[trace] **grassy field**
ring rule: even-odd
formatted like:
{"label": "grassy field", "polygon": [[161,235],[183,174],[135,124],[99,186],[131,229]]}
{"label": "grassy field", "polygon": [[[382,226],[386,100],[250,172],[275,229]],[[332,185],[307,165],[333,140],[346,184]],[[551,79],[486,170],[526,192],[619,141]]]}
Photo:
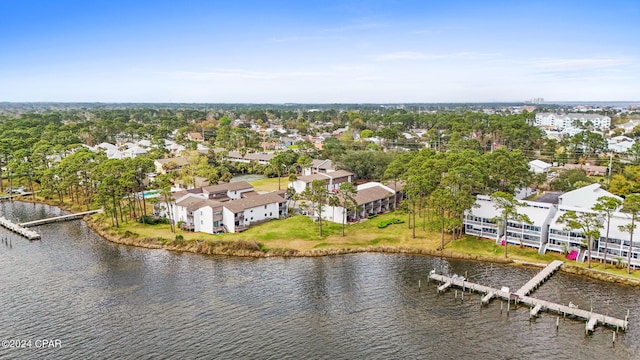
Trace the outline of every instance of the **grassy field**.
{"label": "grassy field", "polygon": [[186,240],[254,240],[260,242],[268,249],[285,249],[306,250],[326,248],[355,248],[373,246],[397,246],[417,248],[436,248],[440,243],[440,234],[421,230],[416,230],[416,239],[412,238],[412,230],[408,228],[407,224],[394,224],[382,229],[378,229],[378,224],[382,221],[394,218],[404,219],[406,215],[402,213],[392,212],[354,224],[345,225],[345,235],[342,237],[342,224],[323,221],[322,236],[319,235],[319,224],[305,216],[293,216],[286,219],[274,220],[249,228],[246,232],[215,235],[178,230],[175,234],[170,233],[169,225],[146,225],[131,221],[123,224],[114,231],[123,235],[128,231],[142,237],[173,239],[179,233]]}
{"label": "grassy field", "polygon": [[[274,178],[269,178],[254,180],[250,182],[256,192],[266,192],[276,190],[278,190],[278,178],[276,177]],[[280,177],[280,186],[282,190],[286,190],[289,180],[288,176],[286,177]]]}

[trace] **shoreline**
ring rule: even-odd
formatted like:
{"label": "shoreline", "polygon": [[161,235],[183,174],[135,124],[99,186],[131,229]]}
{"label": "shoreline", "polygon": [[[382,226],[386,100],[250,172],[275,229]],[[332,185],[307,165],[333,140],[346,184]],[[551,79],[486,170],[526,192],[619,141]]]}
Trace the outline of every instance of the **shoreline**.
{"label": "shoreline", "polygon": [[[302,251],[291,249],[275,249],[264,251],[256,241],[185,241],[167,240],[163,241],[155,238],[140,238],[135,235],[131,237],[125,237],[111,233],[108,227],[104,227],[102,223],[90,216],[85,216],[83,219],[89,228],[107,241],[118,244],[151,249],[161,249],[176,252],[186,252],[204,255],[217,255],[239,257],[266,258],[273,257],[314,257],[363,253],[382,253],[441,257],[452,259],[493,263],[514,266],[529,266],[542,267],[546,264],[514,259],[466,254],[440,250],[384,246],[360,248],[325,249]],[[569,274],[621,285],[640,287],[640,280],[620,275],[608,273],[599,270],[580,267],[565,262],[559,271]],[[13,200],[29,203],[40,203],[63,209],[72,213],[76,212],[68,207],[37,200],[27,199]]]}
{"label": "shoreline", "polygon": [[[90,217],[85,217],[85,221],[89,228],[106,240],[118,244],[153,249],[161,249],[176,252],[186,252],[204,255],[217,255],[239,257],[265,258],[274,257],[314,257],[363,253],[381,253],[441,257],[452,259],[493,263],[514,266],[528,266],[543,267],[548,264],[512,259],[508,259],[435,250],[387,246],[382,246],[362,248],[322,249],[303,251],[292,249],[276,249],[264,251],[256,241],[182,241],[170,240],[164,241],[154,238],[125,237],[109,232],[109,228],[105,228],[100,222]],[[583,268],[566,262],[560,267],[560,271],[569,274],[621,285],[640,287],[640,280],[592,269]]]}

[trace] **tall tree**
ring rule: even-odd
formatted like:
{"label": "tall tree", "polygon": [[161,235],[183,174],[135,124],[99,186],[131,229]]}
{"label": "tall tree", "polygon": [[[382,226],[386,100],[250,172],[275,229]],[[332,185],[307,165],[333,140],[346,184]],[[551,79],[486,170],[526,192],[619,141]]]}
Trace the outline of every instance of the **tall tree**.
{"label": "tall tree", "polygon": [[630,274],[631,261],[631,257],[633,246],[633,237],[636,226],[636,221],[640,215],[640,194],[636,193],[627,196],[624,201],[624,205],[622,211],[631,214],[631,222],[628,224],[619,226],[619,230],[627,232],[630,234],[629,244],[629,248],[627,252],[627,273]]}
{"label": "tall tree", "polygon": [[593,205],[592,209],[600,214],[606,218],[606,224],[605,247],[604,256],[603,260],[604,264],[604,269],[606,269],[607,261],[608,244],[609,240],[610,224],[612,214],[622,205],[622,200],[609,196],[602,196],[597,199],[597,203]]}
{"label": "tall tree", "polygon": [[436,214],[436,218],[440,221],[441,239],[441,243],[440,250],[443,251],[445,244],[445,231],[447,228],[449,218],[447,216],[447,212],[454,206],[455,198],[450,188],[438,188],[433,191],[432,196],[432,204]]}
{"label": "tall tree", "polygon": [[322,236],[322,222],[323,224],[322,215],[323,209],[326,203],[328,195],[327,187],[327,183],[322,180],[313,180],[310,187],[309,185],[303,193],[303,197],[308,200],[312,203],[312,208],[318,215],[319,235]]}
{"label": "tall tree", "polygon": [[[499,215],[492,220],[497,221],[499,225],[498,236],[503,231],[505,232],[504,245],[504,257],[508,258],[508,243],[506,235],[506,230],[509,221],[529,224],[533,223],[527,215],[518,212],[518,206],[526,206],[526,204],[517,200],[513,194],[499,191],[492,194],[491,198],[494,203],[494,206],[499,213]],[[522,238],[521,241],[521,247],[522,245]]]}
{"label": "tall tree", "polygon": [[587,243],[587,250],[588,268],[591,268],[591,252],[593,239],[600,237],[600,230],[603,226],[598,217],[598,213],[588,212],[579,214],[575,211],[569,210],[558,218],[558,223],[565,224],[567,231],[578,230],[585,236]]}
{"label": "tall tree", "polygon": [[342,230],[342,236],[346,235],[345,234],[345,229],[346,217],[349,209],[356,208],[357,204],[355,197],[357,193],[357,189],[353,183],[349,182],[344,182],[339,185],[339,189],[338,196],[340,199],[343,207]]}

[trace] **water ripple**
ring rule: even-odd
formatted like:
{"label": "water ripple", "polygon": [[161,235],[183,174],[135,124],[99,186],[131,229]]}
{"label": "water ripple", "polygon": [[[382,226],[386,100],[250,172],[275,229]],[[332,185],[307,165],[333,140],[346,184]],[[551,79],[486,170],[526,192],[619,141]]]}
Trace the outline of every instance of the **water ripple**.
{"label": "water ripple", "polygon": [[[464,302],[451,291],[437,296],[434,283],[428,284],[426,276],[434,268],[468,276],[470,280],[496,287],[507,286],[515,290],[539,270],[424,257],[381,254],[363,254],[296,259],[242,259],[179,254],[114,245],[98,237],[77,220],[72,222],[39,226],[43,241],[29,242],[0,229],[0,237],[10,239],[12,246],[0,245],[0,338],[62,339],[62,349],[0,349],[0,359],[44,358],[59,359],[115,358],[124,359],[152,358],[315,359],[461,358],[488,359],[502,358],[545,359],[606,358],[637,359],[640,345],[640,327],[634,324],[640,320],[640,291],[559,273],[538,289],[534,296],[553,301],[574,304],[621,317],[630,309],[632,325],[627,333],[621,333],[613,348],[611,329],[598,328],[593,335],[584,336],[584,323],[562,318],[557,332],[555,315],[545,314],[531,322],[524,306],[507,312],[498,300],[480,308],[480,294],[465,294]],[[61,212],[41,205],[0,203],[1,215],[14,219],[29,220]]]}

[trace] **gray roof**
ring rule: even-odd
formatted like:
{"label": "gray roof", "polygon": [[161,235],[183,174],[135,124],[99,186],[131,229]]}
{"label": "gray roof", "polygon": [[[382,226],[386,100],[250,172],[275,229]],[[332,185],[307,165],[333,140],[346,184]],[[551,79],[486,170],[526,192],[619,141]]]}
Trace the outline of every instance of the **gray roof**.
{"label": "gray roof", "polygon": [[182,157],[176,157],[174,158],[170,158],[156,159],[155,161],[162,165],[167,164],[173,162],[179,166],[183,166],[188,164],[188,160],[186,158]]}
{"label": "gray roof", "polygon": [[394,194],[379,186],[375,186],[369,188],[363,189],[358,191],[354,198],[355,198],[357,204],[360,205],[365,204],[370,202],[387,198],[393,196]]}
{"label": "gray roof", "polygon": [[193,211],[197,210],[206,206],[215,207],[221,207],[221,203],[217,201],[213,200],[206,199],[199,197],[187,197],[181,201],[176,203],[178,205],[185,208],[189,211]]}
{"label": "gray roof", "polygon": [[234,213],[238,213],[243,211],[247,209],[253,208],[274,203],[283,203],[287,201],[277,193],[271,191],[270,193],[253,196],[227,202],[223,205],[225,208]]}
{"label": "gray roof", "polygon": [[314,159],[312,162],[311,167],[313,168],[317,168],[335,170],[335,168],[331,160],[323,160]]}
{"label": "gray roof", "polygon": [[249,189],[253,189],[252,185],[245,181],[235,181],[237,182],[223,183],[207,186],[203,188],[203,192],[208,193],[216,193],[226,191],[233,191]]}
{"label": "gray roof", "polygon": [[244,157],[243,157],[241,153],[237,151],[229,151],[227,157],[230,158],[243,159],[247,160],[270,161],[275,155],[272,153],[246,153]]}
{"label": "gray roof", "polygon": [[324,173],[318,173],[309,175],[301,176],[296,179],[308,183],[309,183],[315,180],[324,180],[329,181],[327,180],[334,179],[344,177],[353,176],[354,173],[344,170],[339,170],[334,172]]}

